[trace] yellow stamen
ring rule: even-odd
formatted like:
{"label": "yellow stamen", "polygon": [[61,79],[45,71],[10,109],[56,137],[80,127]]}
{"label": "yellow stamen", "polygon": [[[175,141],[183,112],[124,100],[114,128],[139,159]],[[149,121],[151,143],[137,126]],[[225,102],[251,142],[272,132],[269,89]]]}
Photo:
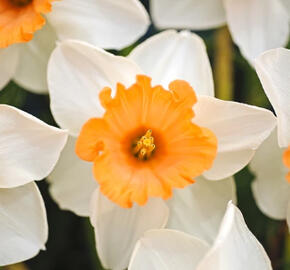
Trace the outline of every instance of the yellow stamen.
{"label": "yellow stamen", "polygon": [[142,160],[146,160],[150,158],[151,157],[154,150],[155,149],[154,138],[152,135],[152,129],[151,131],[150,129],[146,131],[145,135],[140,138],[137,142],[133,144],[133,153],[138,159]]}

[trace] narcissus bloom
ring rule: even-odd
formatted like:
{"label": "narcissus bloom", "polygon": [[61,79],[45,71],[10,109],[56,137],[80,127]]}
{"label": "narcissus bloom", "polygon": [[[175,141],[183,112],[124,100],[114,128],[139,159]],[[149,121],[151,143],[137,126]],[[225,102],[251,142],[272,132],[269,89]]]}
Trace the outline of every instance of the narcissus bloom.
{"label": "narcissus bloom", "polygon": [[263,247],[249,230],[239,209],[230,202],[214,243],[210,246],[201,239],[192,236],[175,230],[152,230],[145,233],[137,243],[130,262],[128,270],[159,270],[163,269],[170,270],[180,269],[185,270],[241,270],[245,269],[258,270],[272,270],[271,263]]}
{"label": "narcissus bloom", "polygon": [[276,219],[287,219],[290,228],[290,146],[290,106],[289,108],[290,98],[289,92],[290,84],[290,80],[288,72],[290,65],[290,50],[281,48],[268,51],[256,59],[256,70],[266,93],[277,115],[278,124],[277,129],[261,146],[258,150],[251,164],[251,170],[255,173],[256,178],[253,184],[253,191],[258,205],[265,214]]}
{"label": "narcissus bloom", "polygon": [[[166,226],[189,232],[195,232],[209,242],[214,238],[230,197],[234,197],[234,188],[231,176],[242,168],[249,162],[258,146],[269,134],[276,124],[276,119],[270,111],[247,105],[219,100],[213,97],[214,92],[211,70],[205,47],[201,39],[195,35],[188,32],[167,31],[154,36],[135,48],[127,58],[116,56],[103,50],[78,41],[68,41],[60,43],[53,53],[49,63],[48,78],[52,113],[61,127],[69,130],[71,137],[60,162],[50,177],[52,194],[62,208],[73,210],[79,215],[91,215],[91,221],[95,229],[98,254],[106,268],[122,269],[127,267],[130,254],[136,241],[145,230]],[[175,190],[171,199],[167,201],[161,200],[171,198],[172,187],[187,188]],[[83,159],[94,164],[78,161],[76,153]],[[228,179],[221,181],[211,182],[205,179],[217,180]],[[91,195],[91,209],[88,208]],[[190,185],[194,179],[198,182]],[[78,136],[75,152],[75,141]],[[145,206],[140,207],[132,202]],[[194,178],[203,173],[202,177]]]}
{"label": "narcissus bloom", "polygon": [[22,111],[7,105],[0,105],[0,210],[0,266],[6,265],[29,259],[37,254],[41,249],[45,249],[45,242],[47,241],[48,233],[46,214],[44,203],[40,193],[34,180],[40,180],[46,177],[53,169],[66,142],[67,136],[66,131],[61,130],[46,124],[34,117]]}
{"label": "narcissus bloom", "polygon": [[187,82],[180,80],[172,81],[169,86],[170,91],[165,90],[162,86],[152,86],[150,78],[144,75],[137,75],[136,82],[127,89],[120,82],[117,86],[115,97],[111,98],[111,88],[104,88],[100,94],[100,102],[106,110],[103,118],[92,118],[84,124],[77,141],[76,152],[81,159],[94,163],[94,175],[100,186],[100,191],[113,201],[123,207],[132,207],[133,202],[143,205],[147,202],[149,197],[161,197],[166,200],[171,197],[173,187],[182,188],[194,182],[194,178],[200,175],[211,167],[217,151],[217,137],[208,129],[199,126],[191,122],[194,115],[192,108],[197,101],[196,94]]}
{"label": "narcissus bloom", "polygon": [[285,0],[181,0],[177,1],[165,0],[151,0],[151,10],[154,23],[161,28],[184,28],[196,30],[202,30],[209,29],[221,26],[227,23],[233,39],[240,49],[242,54],[249,62],[253,63],[254,58],[264,51],[286,45],[289,37],[290,9],[289,1]]}
{"label": "narcissus bloom", "polygon": [[110,0],[63,0],[59,1],[51,0],[0,0],[0,89],[2,89],[10,79],[14,79],[18,84],[27,89],[36,92],[47,92],[46,71],[48,59],[54,47],[57,39],[61,40],[69,38],[83,40],[104,48],[113,49],[119,49],[129,45],[135,41],[144,34],[149,24],[149,18],[142,4],[137,0],[114,1]]}

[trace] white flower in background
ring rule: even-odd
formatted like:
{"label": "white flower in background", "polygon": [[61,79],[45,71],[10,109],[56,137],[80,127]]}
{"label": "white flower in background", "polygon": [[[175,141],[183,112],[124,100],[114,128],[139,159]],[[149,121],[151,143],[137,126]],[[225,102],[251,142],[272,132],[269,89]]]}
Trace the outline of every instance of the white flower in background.
{"label": "white flower in background", "polygon": [[192,236],[178,231],[170,230],[152,230],[145,233],[137,243],[130,262],[128,270],[174,270],[178,269],[187,270],[242,270],[246,269],[257,270],[272,270],[271,263],[263,247],[249,230],[239,209],[230,202],[228,205],[226,213],[223,219],[217,236],[212,246],[210,246],[201,239]]}
{"label": "white flower in background", "polygon": [[280,48],[268,51],[258,57],[255,64],[257,72],[266,93],[277,115],[277,129],[261,146],[258,150],[252,162],[250,167],[256,176],[253,186],[254,195],[258,205],[263,212],[270,217],[276,219],[283,219],[287,218],[288,225],[290,229],[290,136],[290,78],[289,74],[290,64],[290,50]]}
{"label": "white flower in background", "polygon": [[177,1],[167,0],[151,0],[151,11],[153,20],[157,27],[162,28],[175,28],[201,30],[212,29],[227,24],[231,33],[233,39],[239,48],[244,57],[251,63],[253,63],[254,58],[264,51],[274,48],[286,46],[289,36],[290,9],[289,0],[181,0]]}
{"label": "white flower in background", "polygon": [[48,235],[48,230],[45,207],[40,193],[34,180],[40,180],[44,178],[52,171],[67,140],[67,132],[48,125],[34,117],[13,107],[6,105],[0,105],[0,240],[0,266],[6,265],[26,260],[36,255],[41,249],[45,249],[45,245]]}
{"label": "white flower in background", "polygon": [[[197,235],[210,243],[215,237],[228,201],[235,198],[235,189],[232,175],[244,167],[251,159],[256,149],[275,127],[276,119],[270,111],[260,108],[239,103],[219,100],[213,97],[214,93],[211,69],[204,44],[197,35],[186,32],[165,31],[149,39],[135,48],[127,58],[114,55],[80,41],[67,41],[60,43],[51,56],[48,69],[48,80],[52,113],[60,126],[69,130],[71,137],[56,168],[49,177],[52,195],[62,208],[71,210],[82,216],[90,216],[95,230],[97,249],[102,262],[106,268],[119,269],[126,268],[133,248],[139,237],[147,230],[161,228],[165,226]],[[124,136],[126,140],[120,144],[120,136],[128,129],[140,130],[137,123],[145,125],[137,140],[155,138],[156,146],[152,155],[151,145],[136,149],[134,132]],[[159,198],[150,199],[145,205],[148,197],[170,198],[172,187],[184,187],[205,170],[204,174],[196,179],[196,183],[183,189],[175,189],[171,200],[165,201]],[[78,159],[75,153],[75,141],[81,130],[76,149],[79,156],[88,161],[94,161],[94,173],[91,165]],[[168,137],[173,138],[172,146],[160,155]],[[201,130],[205,133],[193,143],[191,134]],[[126,179],[133,167],[135,173],[130,182]],[[218,141],[216,158],[212,166],[212,161],[216,151],[216,136]],[[146,160],[140,154],[145,147]],[[110,94],[108,86],[113,89],[113,100]],[[157,177],[151,176],[154,169]],[[128,210],[119,206],[128,207],[134,206]],[[194,86],[196,97],[190,85]],[[131,85],[129,90],[123,89]],[[163,85],[153,88],[157,84]],[[173,111],[175,104],[179,104]]]}
{"label": "white flower in background", "polygon": [[47,93],[47,87],[46,77],[47,67],[47,63],[50,55],[55,46],[56,40],[73,39],[79,39],[107,49],[120,49],[133,43],[146,32],[149,22],[149,18],[145,9],[138,0],[63,0],[59,1],[49,0],[0,0],[0,49],[0,83],[0,90],[12,79],[21,86],[36,93]]}

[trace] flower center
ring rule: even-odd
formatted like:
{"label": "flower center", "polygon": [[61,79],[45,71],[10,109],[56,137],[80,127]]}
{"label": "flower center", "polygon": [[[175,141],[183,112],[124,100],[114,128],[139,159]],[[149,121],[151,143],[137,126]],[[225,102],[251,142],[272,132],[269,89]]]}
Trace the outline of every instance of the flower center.
{"label": "flower center", "polygon": [[151,131],[150,129],[146,131],[145,135],[141,136],[141,138],[138,138],[133,142],[132,147],[132,152],[134,156],[140,160],[144,161],[150,159],[155,149],[154,138],[152,135],[152,129]]}
{"label": "flower center", "polygon": [[23,7],[31,3],[33,1],[31,0],[9,0],[12,5],[19,7]]}

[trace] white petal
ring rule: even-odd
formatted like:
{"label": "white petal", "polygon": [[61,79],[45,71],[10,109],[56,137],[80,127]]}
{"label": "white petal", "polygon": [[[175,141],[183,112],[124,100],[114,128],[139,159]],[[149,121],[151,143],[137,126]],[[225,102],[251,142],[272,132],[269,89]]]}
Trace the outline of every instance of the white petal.
{"label": "white petal", "polygon": [[290,142],[290,112],[289,108],[290,100],[290,78],[289,74],[290,64],[290,50],[281,48],[268,51],[263,54],[256,60],[255,64],[256,70],[263,86],[264,90],[270,101],[276,113],[278,120],[278,135],[279,145],[282,147],[287,147]]}
{"label": "white petal", "polygon": [[153,78],[153,84],[162,84],[166,89],[171,81],[178,79],[185,80],[190,83],[198,94],[214,96],[214,89],[212,73],[210,64],[206,50],[205,44],[201,38],[195,34],[187,31],[178,32],[172,30],[168,30],[156,35],[148,39],[133,50],[129,56],[133,60],[140,66],[145,73]]}
{"label": "white petal", "polygon": [[175,270],[179,269],[186,270],[194,270],[199,262],[206,253],[209,247],[206,243],[199,239],[178,231],[170,230],[152,230],[145,233],[141,239],[136,244],[129,266],[128,270]]}
{"label": "white petal", "polygon": [[91,163],[85,162],[79,159],[75,153],[75,145],[76,139],[72,137],[69,137],[66,145],[57,164],[52,173],[47,177],[50,184],[50,191],[53,198],[57,202],[61,209],[70,210],[81,216],[89,216],[90,200],[93,193],[98,185],[93,176]]}
{"label": "white petal", "polygon": [[53,3],[53,11],[47,15],[50,22],[54,27],[60,39],[76,39],[85,41],[103,48],[120,49],[133,43],[134,42],[145,33],[149,25],[149,17],[145,9],[138,0],[85,0],[65,0]]}
{"label": "white petal", "polygon": [[47,93],[48,89],[47,84],[47,68],[49,57],[55,46],[56,39],[56,35],[54,31],[50,25],[46,24],[41,30],[36,32],[33,39],[29,42],[16,45],[19,46],[19,63],[17,67],[16,72],[14,76],[14,81],[22,87],[33,92],[38,93]]}
{"label": "white petal", "polygon": [[283,149],[279,148],[277,141],[277,137],[276,130],[274,130],[270,137],[266,139],[262,145],[258,149],[253,159],[250,163],[250,169],[255,175],[255,180],[252,185],[252,188],[255,199],[261,211],[272,218],[277,219],[285,219],[287,211],[288,203],[290,196],[290,186],[286,179],[287,170],[282,161]]}
{"label": "white petal", "polygon": [[210,180],[218,180],[232,175],[238,172],[248,164],[249,162],[253,157],[255,153],[255,150],[247,149],[246,150],[242,150],[225,152],[218,152],[218,153],[214,161],[214,163],[211,169],[205,172],[204,175],[206,177]]}
{"label": "white petal", "polygon": [[256,57],[263,52],[270,49],[285,46],[287,43],[289,35],[289,31],[288,14],[284,7],[280,1],[272,0],[224,0],[228,24],[230,30],[234,41],[239,47],[242,53],[247,60],[251,62]]}
{"label": "white petal", "polygon": [[289,17],[289,22],[290,20],[290,1],[288,0],[283,0],[281,1],[282,3],[286,9],[288,13]]}
{"label": "white petal", "polygon": [[64,146],[67,138],[67,132],[48,125],[36,118],[26,113],[8,105],[0,105],[0,187],[3,188],[14,187],[25,184],[34,180],[40,180],[46,177],[52,170],[55,165]]}
{"label": "white petal", "polygon": [[5,188],[5,189],[0,188],[0,266],[6,265],[23,261],[35,256],[41,249],[44,250],[48,235],[48,228],[44,203],[40,193],[35,183],[33,182],[23,186],[9,189]]}
{"label": "white petal", "polygon": [[168,202],[170,213],[169,219],[166,227],[169,228],[179,230],[188,233],[204,240],[210,243],[212,243],[216,237],[218,230],[226,209],[229,200],[236,200],[235,184],[233,178],[230,178],[215,182],[209,181],[203,177],[197,178],[195,183],[188,187],[181,189],[176,189],[172,198]]}
{"label": "white petal", "polygon": [[104,86],[109,86],[114,90],[117,82],[120,82],[128,86],[134,82],[136,74],[142,73],[138,67],[131,61],[123,57],[113,55],[102,50],[85,43],[77,41],[66,41],[59,44],[52,54],[49,62],[48,71],[48,82],[51,101],[51,109],[54,116],[59,125],[69,130],[70,133],[77,136],[83,124],[92,117],[101,117],[104,111],[100,104],[98,95]]}
{"label": "white petal", "polygon": [[224,12],[222,0],[181,0],[177,1],[165,0],[151,0],[151,12],[153,20],[157,27],[162,28],[188,28],[196,30],[208,29],[220,26],[225,23],[225,12]]}
{"label": "white petal", "polygon": [[151,199],[145,206],[141,207],[135,205],[131,208],[127,209],[119,207],[118,205],[110,201],[97,190],[92,198],[91,222],[95,229],[96,242],[98,254],[104,267],[116,270],[121,270],[128,267],[129,260],[135,244],[145,231],[152,229],[156,229],[163,228],[167,221],[169,212],[165,203],[160,199]]}
{"label": "white petal", "polygon": [[238,208],[231,203],[230,202],[227,211],[220,228],[219,234],[213,246],[200,263],[196,270],[242,270],[246,269],[257,270],[270,270],[272,269],[270,261],[264,249],[252,233],[249,231],[241,213]]}
{"label": "white petal", "polygon": [[256,149],[270,134],[276,124],[276,117],[268,110],[261,108],[240,103],[228,101],[224,101],[210,97],[204,96],[199,96],[197,104],[193,107],[196,114],[194,122],[203,127],[209,128],[217,136],[218,142],[218,154],[211,169],[204,174],[208,179],[215,180],[225,178],[230,176],[243,168],[251,159]]}
{"label": "white petal", "polygon": [[11,79],[12,79],[17,67],[18,61],[18,49],[17,45],[13,45],[15,46],[9,46],[8,48],[2,49],[0,51],[0,90],[2,90]]}

